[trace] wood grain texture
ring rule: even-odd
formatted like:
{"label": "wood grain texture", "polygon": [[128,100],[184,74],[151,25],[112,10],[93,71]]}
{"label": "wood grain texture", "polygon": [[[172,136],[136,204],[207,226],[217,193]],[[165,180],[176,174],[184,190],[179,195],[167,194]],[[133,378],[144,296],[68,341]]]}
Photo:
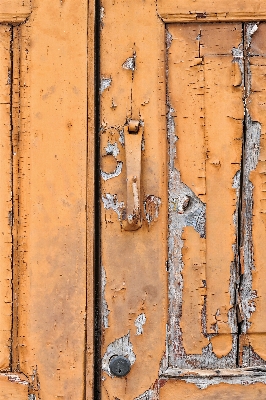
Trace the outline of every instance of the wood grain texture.
{"label": "wood grain texture", "polygon": [[11,28],[0,24],[0,57],[1,61],[0,68],[0,125],[1,123],[0,145],[0,225],[1,238],[0,245],[0,344],[0,370],[6,370],[10,368],[11,321],[12,319],[12,227],[13,222],[12,209],[12,159],[11,136],[11,122],[10,118],[11,96],[11,60],[10,56],[11,34]]}

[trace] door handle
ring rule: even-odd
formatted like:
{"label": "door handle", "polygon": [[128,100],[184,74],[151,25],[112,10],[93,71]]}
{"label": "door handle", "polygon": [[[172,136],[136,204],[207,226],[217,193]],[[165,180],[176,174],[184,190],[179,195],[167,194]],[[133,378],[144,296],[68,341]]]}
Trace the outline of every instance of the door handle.
{"label": "door handle", "polygon": [[142,225],[140,205],[141,159],[141,146],[143,130],[143,126],[141,126],[139,120],[129,120],[128,125],[124,126],[125,149],[126,157],[126,165],[127,187],[127,194],[126,215],[122,225],[125,231],[134,231],[139,229]]}

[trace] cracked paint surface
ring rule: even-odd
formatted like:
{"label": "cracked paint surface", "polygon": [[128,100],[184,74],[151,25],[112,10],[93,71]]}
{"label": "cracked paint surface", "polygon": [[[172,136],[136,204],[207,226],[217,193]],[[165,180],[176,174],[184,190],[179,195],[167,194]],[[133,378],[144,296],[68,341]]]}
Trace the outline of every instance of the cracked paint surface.
{"label": "cracked paint surface", "polygon": [[[236,279],[234,271],[237,267],[235,257],[236,240],[238,227],[234,224],[238,206],[237,188],[232,187],[236,175],[241,166],[241,145],[243,114],[242,96],[241,45],[242,30],[240,24],[232,39],[231,29],[224,25],[219,27],[201,25],[194,29],[178,26],[169,28],[167,39],[169,56],[168,89],[170,94],[168,100],[169,180],[169,265],[169,316],[168,339],[169,365],[182,368],[229,368],[236,364],[237,332],[234,304]],[[231,139],[220,139],[221,143],[217,142],[217,131],[219,127],[208,111],[207,103],[212,102],[211,110],[215,108],[216,101],[219,108],[221,123],[229,131],[235,126]],[[218,89],[219,97],[226,96],[234,102],[238,100],[241,106],[233,106],[228,120],[228,107],[221,108],[215,97]],[[221,253],[226,254],[227,266],[224,255],[220,260],[216,247],[219,242],[217,224],[228,226],[224,231]],[[208,29],[213,29],[212,34],[223,32],[219,37],[218,52],[208,39]],[[215,81],[220,69],[224,69],[229,79],[217,89]],[[227,157],[231,157],[231,165],[224,160],[222,148],[227,148]],[[186,93],[186,97],[180,98],[176,86],[178,85],[180,93]],[[183,41],[173,45],[180,34]],[[185,89],[186,81],[192,82],[189,89]],[[219,56],[223,60],[223,64],[218,64]],[[235,148],[230,154],[229,150],[233,144]],[[216,209],[222,213],[219,218]],[[219,287],[218,281],[225,282]],[[189,52],[186,56],[186,45]],[[233,205],[228,209],[229,202]],[[221,198],[219,192],[224,192]],[[182,102],[182,109],[178,102]]]}
{"label": "cracked paint surface", "polygon": [[[253,386],[264,384],[264,377],[253,371],[244,371],[242,376],[237,375],[237,366],[262,365],[263,359],[251,345],[253,338],[250,334],[258,308],[257,300],[260,289],[256,282],[255,246],[248,245],[253,258],[252,271],[247,270],[243,262],[246,252],[243,243],[241,216],[244,196],[245,176],[242,157],[243,121],[247,128],[247,138],[255,137],[245,148],[257,159],[256,167],[245,172],[253,186],[253,210],[263,210],[263,202],[256,204],[254,188],[255,173],[263,161],[256,153],[262,153],[263,121],[254,115],[256,110],[247,104],[245,117],[244,109],[247,86],[247,53],[242,23],[196,24],[171,24],[166,35],[168,50],[167,80],[168,134],[169,149],[168,156],[169,211],[168,260],[160,263],[168,275],[169,315],[166,338],[166,350],[159,370],[159,362],[155,378],[140,389],[141,382],[145,380],[142,367],[154,372],[154,366],[144,364],[152,352],[152,341],[146,346],[146,334],[156,311],[145,309],[146,322],[143,334],[136,335],[143,327],[135,318],[145,311],[138,296],[148,296],[149,290],[144,289],[142,282],[157,265],[158,259],[149,252],[151,247],[156,255],[157,248],[154,242],[145,241],[156,225],[149,230],[148,222],[144,224],[144,229],[125,236],[119,223],[126,200],[125,194],[126,168],[122,169],[118,179],[107,179],[103,184],[102,200],[104,211],[111,209],[113,217],[104,225],[105,255],[109,289],[108,298],[110,328],[104,338],[103,348],[123,333],[118,321],[132,332],[131,340],[135,354],[139,355],[145,346],[137,343],[144,340],[149,356],[138,356],[130,373],[124,381],[106,377],[103,385],[109,398],[151,400],[175,398],[177,393],[186,394],[186,386],[199,393],[217,388],[216,396],[226,385]],[[163,217],[162,212],[166,202],[163,194],[145,188],[157,178],[147,157],[158,155],[153,148],[157,142],[156,132],[152,140],[150,132],[157,129],[157,114],[164,115],[164,105],[158,113],[156,82],[160,81],[157,70],[152,87],[155,94],[148,90],[149,70],[144,74],[146,52],[142,53],[142,47],[137,30],[128,33],[126,46],[116,51],[116,40],[126,27],[113,26],[113,21],[118,21],[116,4],[110,5],[106,3],[106,8],[104,49],[110,51],[109,65],[117,60],[117,65],[109,70],[108,64],[104,65],[103,72],[113,77],[113,83],[104,94],[102,124],[110,131],[103,141],[102,151],[125,164],[123,127],[131,117],[145,120],[145,149],[143,145],[143,196],[139,203],[147,222],[157,215],[156,208],[149,210],[149,196],[157,197],[160,211],[158,221]],[[159,291],[163,291],[158,268],[149,281]],[[254,25],[248,26],[246,35],[252,35],[251,48],[259,30]],[[123,10],[132,23],[134,3]],[[250,95],[264,96],[259,91],[259,80]],[[134,48],[138,50],[138,69],[134,64]],[[247,235],[253,241],[256,229],[254,225]],[[170,385],[175,381],[182,386],[181,393]],[[207,13],[199,12],[196,18],[208,18]],[[257,68],[255,57],[253,52],[252,69]],[[187,371],[187,376],[179,376],[177,371]],[[149,121],[148,110],[156,110]],[[169,371],[172,367],[176,375],[171,376]],[[236,376],[225,376],[229,370]],[[243,327],[243,336],[239,341],[239,335]],[[157,232],[158,240],[164,235]],[[256,79],[263,79],[258,72]],[[120,155],[116,154],[115,142]],[[153,362],[155,354],[148,359]],[[161,48],[163,61],[165,52]],[[242,355],[241,364],[238,349]]]}

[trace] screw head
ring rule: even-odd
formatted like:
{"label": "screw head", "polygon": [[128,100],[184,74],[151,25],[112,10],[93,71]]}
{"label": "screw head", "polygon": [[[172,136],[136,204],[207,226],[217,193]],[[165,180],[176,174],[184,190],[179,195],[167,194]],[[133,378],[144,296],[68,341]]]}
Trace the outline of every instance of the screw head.
{"label": "screw head", "polygon": [[111,358],[109,365],[110,370],[112,374],[113,375],[117,377],[123,377],[127,375],[130,371],[131,367],[131,363],[130,362],[126,357],[122,356],[116,356]]}

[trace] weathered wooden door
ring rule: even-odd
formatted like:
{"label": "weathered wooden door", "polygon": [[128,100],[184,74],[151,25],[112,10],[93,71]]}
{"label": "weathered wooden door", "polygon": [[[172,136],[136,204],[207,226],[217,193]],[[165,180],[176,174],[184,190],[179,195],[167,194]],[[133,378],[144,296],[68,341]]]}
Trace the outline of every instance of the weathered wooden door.
{"label": "weathered wooden door", "polygon": [[[92,344],[93,326],[91,274],[92,270],[93,194],[91,190],[93,176],[94,160],[91,156],[94,146],[93,88],[94,84],[93,66],[94,62],[94,2],[70,0],[0,0],[0,228],[0,400],[35,400],[77,400],[92,399]],[[91,167],[86,163],[92,159]]]}
{"label": "weathered wooden door", "polygon": [[265,248],[266,230],[265,221],[266,47],[266,7],[263,1],[154,0],[146,1],[103,1],[101,9],[101,85],[100,136],[101,166],[101,258],[102,372],[99,384],[102,399],[122,400],[131,399],[153,400],[186,399],[257,399],[266,398],[266,324]]}

